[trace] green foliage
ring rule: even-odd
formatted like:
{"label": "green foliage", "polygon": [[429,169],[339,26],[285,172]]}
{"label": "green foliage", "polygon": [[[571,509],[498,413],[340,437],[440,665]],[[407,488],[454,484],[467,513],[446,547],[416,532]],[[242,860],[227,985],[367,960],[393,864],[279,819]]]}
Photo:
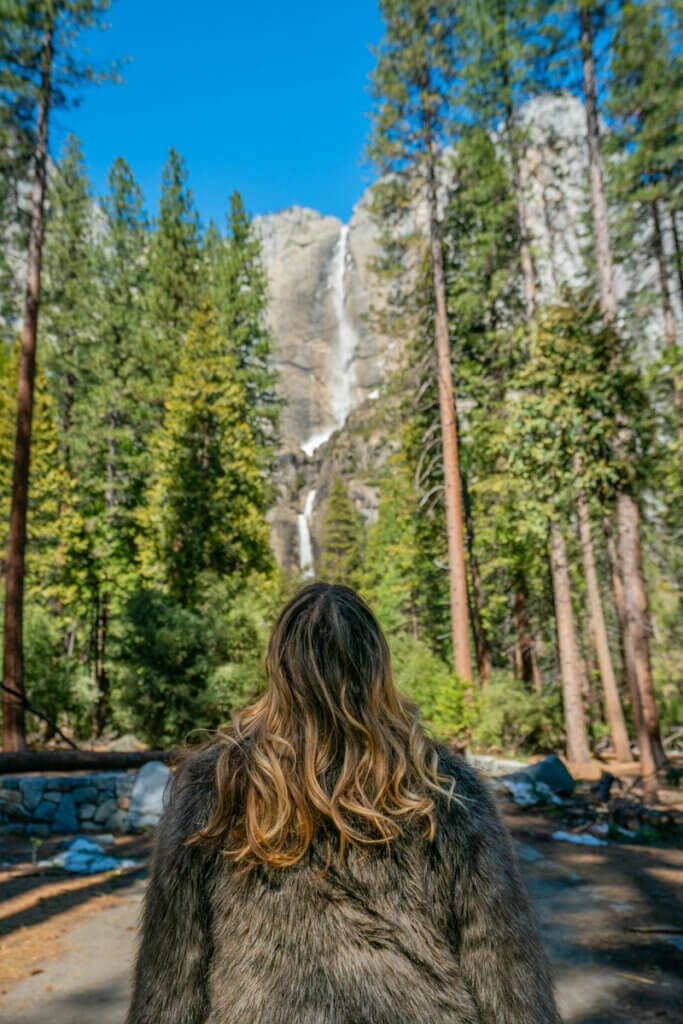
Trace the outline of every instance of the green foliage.
{"label": "green foliage", "polygon": [[363,554],[364,531],[361,519],[349,497],[346,487],[341,477],[335,477],[331,484],[328,498],[326,514],[323,522],[319,563],[317,569],[317,575],[326,582],[356,587],[359,583]]}
{"label": "green foliage", "polygon": [[[68,723],[77,736],[85,737],[90,734],[92,722],[92,711],[95,695],[92,679],[85,674],[76,657],[65,649],[63,633],[60,620],[35,595],[25,608],[24,634],[24,671],[27,698],[32,705],[61,727]],[[30,716],[33,729],[49,735],[52,730],[35,717]]]}
{"label": "green foliage", "polygon": [[120,717],[153,746],[169,746],[184,738],[190,730],[208,724],[204,713],[206,684],[209,673],[206,628],[202,615],[179,605],[168,595],[156,590],[140,590],[131,597],[126,608],[117,660],[119,668],[116,693],[125,710]]}
{"label": "green foliage", "polygon": [[134,594],[127,606],[120,643],[116,652],[115,717],[122,728],[130,728],[153,745],[167,746],[199,738],[196,730],[215,729],[229,721],[233,712],[253,700],[264,686],[264,655],[270,628],[283,602],[291,596],[291,583],[281,576],[253,574],[246,579],[218,578],[208,572],[199,582],[197,608],[183,608],[168,593],[144,589]]}
{"label": "green foliage", "polygon": [[150,315],[155,334],[157,356],[164,381],[169,385],[176,371],[185,336],[200,298],[202,267],[201,262],[199,217],[194,205],[193,195],[187,184],[187,171],[182,157],[172,148],[163,171],[159,212],[150,246]]}
{"label": "green foliage", "polygon": [[249,421],[246,396],[213,306],[206,300],[196,312],[185,341],[178,370],[167,399],[165,421],[151,444],[154,471],[146,505],[140,510],[139,519],[145,533],[139,544],[144,576],[167,584],[174,598],[187,608],[194,607],[200,574],[209,570],[219,576],[244,575],[250,570],[268,570],[272,561],[265,518],[269,495]]}
{"label": "green foliage", "polygon": [[214,224],[205,239],[204,253],[212,300],[218,312],[221,329],[235,360],[236,375],[244,387],[250,424],[261,458],[271,468],[277,443],[279,416],[282,401],[277,394],[278,373],[272,367],[273,340],[265,324],[267,299],[266,280],[261,260],[261,242],[255,234],[239,193],[235,190],[230,197],[230,209],[227,219],[228,238],[222,241]]}

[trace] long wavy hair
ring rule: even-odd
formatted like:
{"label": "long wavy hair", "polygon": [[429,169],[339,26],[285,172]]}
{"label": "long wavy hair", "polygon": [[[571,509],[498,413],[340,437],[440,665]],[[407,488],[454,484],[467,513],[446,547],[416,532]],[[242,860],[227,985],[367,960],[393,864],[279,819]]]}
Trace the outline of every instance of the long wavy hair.
{"label": "long wavy hair", "polygon": [[[420,818],[424,823],[423,838],[433,838],[436,830],[435,793],[453,794],[454,780],[437,772],[437,748],[424,734],[415,705],[399,694],[393,683],[387,642],[371,610],[351,588],[317,582],[304,587],[283,609],[270,636],[266,660],[267,688],[259,701],[234,715],[232,724],[214,739],[221,747],[216,764],[217,802],[211,819],[188,842],[214,844],[246,873],[261,863],[284,868],[303,858],[317,829],[332,825],[338,834],[340,859],[347,843],[360,849],[389,843],[403,833],[403,824]],[[331,862],[330,838],[325,871]]]}

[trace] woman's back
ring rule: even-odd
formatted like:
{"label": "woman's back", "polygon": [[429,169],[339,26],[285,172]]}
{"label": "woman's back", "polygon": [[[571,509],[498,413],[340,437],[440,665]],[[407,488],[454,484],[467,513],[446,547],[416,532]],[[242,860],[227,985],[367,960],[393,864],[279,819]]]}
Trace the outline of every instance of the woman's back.
{"label": "woman's back", "polygon": [[492,797],[474,771],[426,739],[416,709],[393,688],[387,643],[371,611],[349,588],[314,583],[300,592],[281,613],[268,646],[266,691],[256,703],[235,716],[231,727],[184,763],[175,780],[173,798],[161,821],[148,891],[129,1024],[551,1024],[558,1021],[546,963],[506,832]]}
{"label": "woman's back", "polygon": [[325,835],[316,834],[304,859],[289,868],[260,867],[243,877],[224,856],[182,843],[206,820],[215,800],[215,759],[216,747],[185,765],[186,779],[162,823],[146,906],[143,942],[137,964],[135,993],[128,1024],[392,1024],[550,1024],[557,1021],[546,961],[508,839],[491,795],[473,770],[441,750],[440,769],[454,777],[459,802],[437,801],[437,835],[429,841],[414,827],[390,845],[390,858],[379,848],[365,854],[351,848],[341,864],[335,848],[324,875],[328,851]]}

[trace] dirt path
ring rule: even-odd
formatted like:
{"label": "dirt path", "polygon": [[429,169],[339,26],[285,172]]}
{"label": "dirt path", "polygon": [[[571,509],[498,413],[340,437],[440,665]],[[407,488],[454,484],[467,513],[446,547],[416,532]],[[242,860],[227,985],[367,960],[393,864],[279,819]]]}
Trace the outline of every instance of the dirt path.
{"label": "dirt path", "polygon": [[[683,1020],[683,945],[681,903],[683,896],[683,852],[677,849],[612,845],[592,849],[550,839],[556,824],[511,806],[506,808],[506,819],[513,833],[552,963],[563,1020],[568,1024],[681,1024]],[[0,994],[0,1020],[22,1024],[123,1024],[143,886],[133,871],[115,878],[87,879],[90,889],[80,879],[61,895],[53,878],[36,887],[32,900],[27,892],[14,893],[0,919]],[[15,958],[21,962],[12,975],[7,974]]]}

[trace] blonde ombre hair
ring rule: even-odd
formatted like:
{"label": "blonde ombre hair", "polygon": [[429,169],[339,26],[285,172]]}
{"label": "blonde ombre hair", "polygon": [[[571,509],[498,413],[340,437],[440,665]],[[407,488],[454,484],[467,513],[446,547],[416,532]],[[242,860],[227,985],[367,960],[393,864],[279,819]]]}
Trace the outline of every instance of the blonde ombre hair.
{"label": "blonde ombre hair", "polygon": [[416,707],[397,691],[392,679],[388,644],[372,612],[356,593],[346,586],[312,583],[301,590],[282,611],[270,637],[266,662],[268,686],[259,701],[233,716],[233,723],[214,740],[221,746],[216,765],[217,801],[212,818],[188,842],[214,844],[246,872],[261,863],[283,868],[297,863],[305,854],[317,829],[331,823],[338,834],[340,859],[347,843],[360,849],[390,842],[403,833],[402,823],[422,818],[425,838],[433,839],[436,829],[434,792],[453,794],[454,778],[437,773],[438,751],[424,734]]}

